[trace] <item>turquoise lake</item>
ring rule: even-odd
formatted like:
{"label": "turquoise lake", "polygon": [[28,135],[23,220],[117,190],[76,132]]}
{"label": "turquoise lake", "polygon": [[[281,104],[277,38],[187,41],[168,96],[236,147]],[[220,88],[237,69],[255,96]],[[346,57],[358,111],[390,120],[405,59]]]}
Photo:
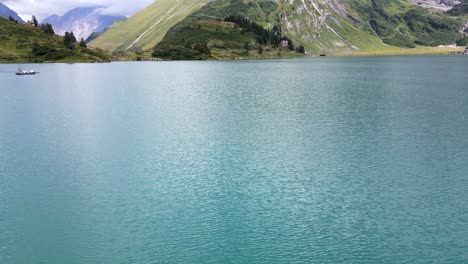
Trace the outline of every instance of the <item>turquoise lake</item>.
{"label": "turquoise lake", "polygon": [[[39,264],[204,263],[435,263],[468,263],[468,56],[415,56],[410,57],[333,58],[218,62],[151,62],[145,63],[0,65],[0,264]],[[35,76],[14,76],[18,66],[42,72]]]}

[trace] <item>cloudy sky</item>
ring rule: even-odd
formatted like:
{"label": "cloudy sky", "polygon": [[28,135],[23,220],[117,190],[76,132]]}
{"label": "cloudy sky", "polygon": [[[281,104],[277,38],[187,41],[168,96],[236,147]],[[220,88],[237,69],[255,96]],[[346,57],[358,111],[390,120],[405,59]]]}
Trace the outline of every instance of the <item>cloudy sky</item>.
{"label": "cloudy sky", "polygon": [[39,20],[40,20],[50,15],[55,14],[61,15],[71,9],[78,7],[97,6],[97,5],[106,7],[106,13],[113,14],[124,15],[128,16],[150,4],[156,0],[0,0],[3,3],[15,11],[24,19],[29,19],[33,14],[37,16]]}

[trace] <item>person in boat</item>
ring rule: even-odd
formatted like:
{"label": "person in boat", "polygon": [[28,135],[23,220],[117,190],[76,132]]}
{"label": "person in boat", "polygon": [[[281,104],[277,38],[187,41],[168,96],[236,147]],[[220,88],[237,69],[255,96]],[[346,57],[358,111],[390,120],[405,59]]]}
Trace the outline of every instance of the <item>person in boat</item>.
{"label": "person in boat", "polygon": [[34,72],[33,68],[32,70],[31,68],[30,73],[33,74]]}
{"label": "person in boat", "polygon": [[18,73],[21,74],[22,74],[22,68],[20,68],[22,67],[18,68]]}

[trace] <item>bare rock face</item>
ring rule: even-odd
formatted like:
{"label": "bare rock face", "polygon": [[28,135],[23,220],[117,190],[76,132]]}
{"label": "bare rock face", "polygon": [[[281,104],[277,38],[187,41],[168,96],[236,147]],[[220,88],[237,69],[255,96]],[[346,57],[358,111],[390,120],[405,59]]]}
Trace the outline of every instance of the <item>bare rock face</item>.
{"label": "bare rock face", "polygon": [[461,0],[409,0],[411,3],[422,7],[439,11],[443,12],[447,11],[451,9],[456,5],[461,3]]}
{"label": "bare rock face", "polygon": [[339,18],[348,16],[346,8],[341,2],[341,0],[284,0],[285,9],[280,16],[286,31],[291,35],[299,36],[302,41],[307,42],[313,41],[318,48],[324,50],[342,49],[344,47],[351,49],[355,49],[349,41],[333,28],[341,28],[343,20]]}

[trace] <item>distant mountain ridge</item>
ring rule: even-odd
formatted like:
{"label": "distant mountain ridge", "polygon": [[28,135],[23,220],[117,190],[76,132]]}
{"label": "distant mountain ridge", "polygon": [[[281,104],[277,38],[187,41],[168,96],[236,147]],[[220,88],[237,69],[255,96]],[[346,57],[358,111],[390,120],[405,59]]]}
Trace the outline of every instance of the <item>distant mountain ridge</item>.
{"label": "distant mountain ridge", "polygon": [[73,31],[75,35],[78,39],[87,39],[93,32],[102,32],[117,21],[126,19],[126,16],[121,16],[107,15],[102,13],[103,8],[99,6],[76,8],[69,11],[62,16],[52,15],[44,19],[41,23],[47,23],[52,24],[56,33],[62,36],[67,31]]}
{"label": "distant mountain ridge", "polygon": [[24,22],[18,14],[14,11],[5,5],[0,2],[0,17],[3,17],[7,19],[11,16],[12,17],[17,21],[20,23],[24,23]]}

